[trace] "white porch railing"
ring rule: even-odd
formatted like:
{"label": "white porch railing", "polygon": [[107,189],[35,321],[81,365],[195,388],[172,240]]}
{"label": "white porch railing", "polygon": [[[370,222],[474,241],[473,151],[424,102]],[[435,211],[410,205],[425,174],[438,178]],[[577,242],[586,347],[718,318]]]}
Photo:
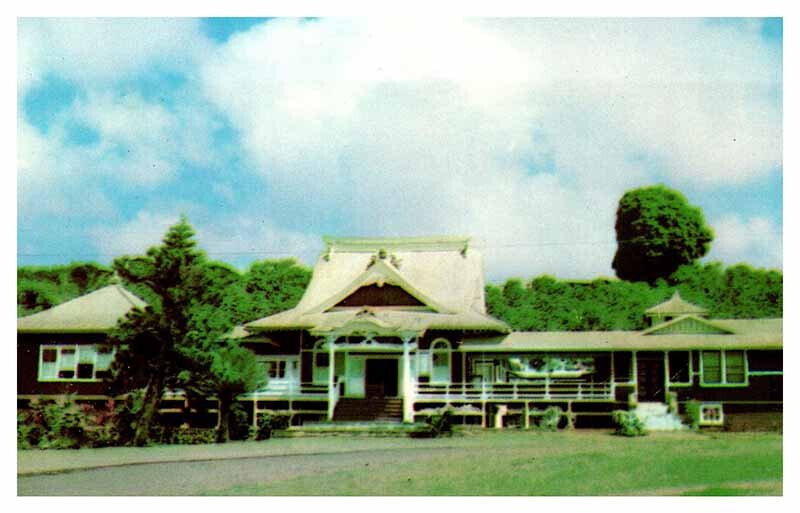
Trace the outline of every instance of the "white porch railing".
{"label": "white porch railing", "polygon": [[[542,380],[540,381],[504,383],[472,383],[412,384],[415,401],[435,400],[456,401],[508,400],[613,400],[613,388],[610,382],[595,383],[574,381]],[[241,394],[240,398],[298,398],[328,400],[328,384],[299,383],[295,382],[272,382],[266,387],[253,393]],[[334,389],[335,397],[334,404],[338,398],[338,386]]]}
{"label": "white porch railing", "polygon": [[613,391],[611,383],[604,382],[598,383],[543,380],[534,382],[490,383],[416,384],[415,389],[417,401],[424,400],[463,400],[467,401],[494,400],[607,400],[613,399]]}
{"label": "white porch railing", "polygon": [[277,397],[282,398],[298,397],[309,398],[328,399],[328,388],[327,384],[320,384],[291,382],[283,382],[275,381],[269,383],[266,387],[251,393],[241,395],[242,398],[273,398]]}

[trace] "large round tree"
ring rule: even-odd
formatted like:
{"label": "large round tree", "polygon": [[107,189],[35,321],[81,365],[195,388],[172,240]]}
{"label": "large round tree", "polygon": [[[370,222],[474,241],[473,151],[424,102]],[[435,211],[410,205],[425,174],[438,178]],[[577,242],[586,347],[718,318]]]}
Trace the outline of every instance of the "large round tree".
{"label": "large round tree", "polygon": [[618,277],[623,280],[653,282],[660,278],[669,276],[680,266],[697,260],[708,252],[714,234],[706,224],[701,210],[689,204],[681,192],[659,185],[627,191],[620,200],[617,211],[615,228],[618,247],[612,265]]}

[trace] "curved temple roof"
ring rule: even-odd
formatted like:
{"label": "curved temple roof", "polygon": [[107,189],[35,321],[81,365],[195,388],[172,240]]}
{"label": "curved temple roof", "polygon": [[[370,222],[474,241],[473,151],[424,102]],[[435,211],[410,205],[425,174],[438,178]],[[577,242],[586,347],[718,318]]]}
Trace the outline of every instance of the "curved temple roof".
{"label": "curved temple roof", "polygon": [[510,330],[503,322],[486,315],[484,296],[484,274],[482,256],[469,246],[469,237],[427,237],[423,238],[325,238],[327,249],[315,266],[311,282],[298,305],[293,309],[245,324],[245,328],[252,331],[287,329],[306,329],[318,331],[335,331],[354,321],[360,310],[335,308],[340,301],[359,288],[364,286],[389,284],[402,288],[426,306],[421,310],[377,307],[373,309],[381,324],[394,329],[423,331],[430,328],[480,330],[506,332]]}

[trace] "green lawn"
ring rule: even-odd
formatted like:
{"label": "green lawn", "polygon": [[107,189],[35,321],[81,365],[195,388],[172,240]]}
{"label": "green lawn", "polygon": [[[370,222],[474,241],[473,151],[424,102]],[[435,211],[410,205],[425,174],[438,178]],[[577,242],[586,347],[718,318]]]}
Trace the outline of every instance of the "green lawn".
{"label": "green lawn", "polygon": [[488,433],[460,438],[418,441],[418,446],[432,449],[412,458],[406,457],[391,465],[367,466],[356,463],[346,470],[320,474],[312,468],[304,475],[282,478],[275,476],[268,482],[213,491],[214,495],[562,495],[782,495],[782,437],[778,434],[728,434],[662,433],[639,438],[625,438],[612,436],[605,432],[576,432],[556,433],[514,432]]}

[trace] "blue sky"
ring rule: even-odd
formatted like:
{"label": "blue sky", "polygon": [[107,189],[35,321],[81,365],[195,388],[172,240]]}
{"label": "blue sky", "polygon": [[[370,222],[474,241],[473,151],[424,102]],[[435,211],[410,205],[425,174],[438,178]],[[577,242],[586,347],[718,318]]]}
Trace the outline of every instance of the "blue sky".
{"label": "blue sky", "polygon": [[612,275],[615,202],[629,188],[658,183],[678,189],[703,210],[716,235],[708,260],[782,268],[782,24],[780,19],[307,19],[264,18],[138,19],[20,19],[18,26],[18,264],[33,265],[87,260],[109,263],[114,256],[145,251],[184,212],[197,230],[200,244],[212,257],[243,267],[256,259],[294,256],[311,265],[321,248],[321,235],[470,235],[483,253],[491,280],[548,273],[568,279]]}

